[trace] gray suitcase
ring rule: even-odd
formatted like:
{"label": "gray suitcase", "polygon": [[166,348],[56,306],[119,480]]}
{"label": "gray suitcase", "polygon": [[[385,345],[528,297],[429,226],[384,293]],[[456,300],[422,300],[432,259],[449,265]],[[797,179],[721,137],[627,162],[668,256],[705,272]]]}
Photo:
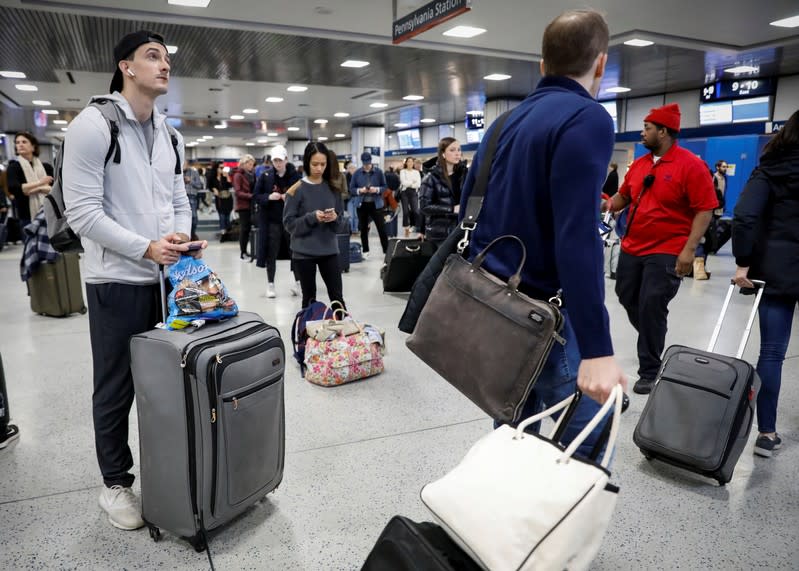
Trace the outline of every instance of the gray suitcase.
{"label": "gray suitcase", "polygon": [[198,552],[207,547],[207,532],[226,523],[277,488],[282,479],[285,448],[284,382],[285,352],[279,332],[254,313],[241,312],[225,322],[208,324],[191,333],[156,329],[131,338],[131,358],[139,424],[142,515],[154,540],[159,540],[161,528],[188,540]]}
{"label": "gray suitcase", "polygon": [[760,380],[753,366],[741,358],[744,351],[765,285],[762,281],[751,280],[759,288],[735,358],[713,352],[735,285],[730,286],[707,351],[676,345],[666,349],[657,379],[634,431],[633,440],[648,460],[657,459],[714,479],[722,486],[731,480],[736,464],[748,440],[754,416]]}

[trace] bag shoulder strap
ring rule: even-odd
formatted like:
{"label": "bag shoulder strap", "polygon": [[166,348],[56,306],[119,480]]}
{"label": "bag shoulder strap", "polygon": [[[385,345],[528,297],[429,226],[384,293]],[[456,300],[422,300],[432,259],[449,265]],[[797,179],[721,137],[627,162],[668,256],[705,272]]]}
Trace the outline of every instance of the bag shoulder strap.
{"label": "bag shoulder strap", "polygon": [[491,167],[497,146],[499,137],[506,121],[509,117],[513,110],[508,110],[497,119],[492,127],[491,132],[475,183],[467,202],[466,211],[462,222],[461,227],[468,232],[472,231],[476,228],[478,219],[482,206],[487,187]]}
{"label": "bag shoulder strap", "polygon": [[179,153],[178,147],[179,143],[178,139],[177,132],[172,125],[167,122],[165,122],[166,127],[170,137],[173,149],[176,159],[174,174],[178,175],[182,174],[182,166]]}
{"label": "bag shoulder strap", "polygon": [[113,155],[113,162],[120,165],[121,159],[121,148],[118,141],[119,135],[119,108],[113,100],[108,98],[98,97],[91,100],[89,105],[97,109],[101,114],[108,124],[111,138],[111,142],[104,160],[106,165]]}

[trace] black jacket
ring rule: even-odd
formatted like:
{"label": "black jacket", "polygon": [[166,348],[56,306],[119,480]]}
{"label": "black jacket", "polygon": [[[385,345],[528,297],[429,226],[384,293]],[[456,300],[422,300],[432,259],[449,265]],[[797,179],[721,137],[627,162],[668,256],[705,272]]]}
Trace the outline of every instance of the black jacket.
{"label": "black jacket", "polygon": [[619,178],[617,168],[609,172],[605,181],[602,188],[602,192],[610,197],[614,195],[618,192],[619,184]]}
{"label": "black jacket", "polygon": [[425,218],[424,234],[426,238],[435,241],[443,241],[457,225],[457,215],[454,211],[454,207],[459,204],[463,182],[466,177],[466,168],[464,162],[456,166],[451,181],[457,181],[454,188],[445,180],[442,169],[439,165],[434,166],[423,179],[419,191],[420,209]]}
{"label": "black jacket", "polygon": [[278,223],[282,224],[283,220],[284,204],[284,200],[269,200],[268,196],[274,191],[283,194],[296,182],[301,179],[295,167],[292,163],[287,163],[283,176],[278,176],[274,168],[270,166],[265,169],[260,176],[256,184],[254,194],[254,200],[259,206],[259,215],[269,223]]}
{"label": "black jacket", "polygon": [[785,152],[764,154],[759,166],[754,170],[736,204],[733,223],[733,252],[738,266],[750,268],[748,276],[752,279],[763,279],[767,284],[763,295],[799,297],[799,148]]}
{"label": "black jacket", "polygon": [[[27,181],[21,165],[17,160],[12,160],[8,162],[7,171],[7,184],[8,190],[14,201],[14,208],[16,211],[16,218],[23,220],[31,220],[36,213],[30,213],[29,198],[22,190],[22,185],[31,181]],[[43,166],[45,171],[48,176],[54,176],[53,166],[43,161]]]}

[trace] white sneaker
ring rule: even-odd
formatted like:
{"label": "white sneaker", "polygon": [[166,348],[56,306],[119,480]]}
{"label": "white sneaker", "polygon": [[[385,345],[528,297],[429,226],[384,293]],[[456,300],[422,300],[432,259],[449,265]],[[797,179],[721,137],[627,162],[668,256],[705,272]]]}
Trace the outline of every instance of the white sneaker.
{"label": "white sneaker", "polygon": [[108,515],[108,520],[113,526],[123,530],[133,530],[141,528],[145,525],[141,515],[138,499],[130,487],[124,487],[120,485],[116,485],[109,488],[104,486],[99,498],[99,505]]}
{"label": "white sneaker", "polygon": [[300,295],[301,291],[301,285],[299,281],[296,281],[294,285],[290,287],[290,292],[292,296],[296,297]]}
{"label": "white sneaker", "polygon": [[276,297],[276,293],[274,283],[269,283],[267,289],[267,298],[274,298]]}
{"label": "white sneaker", "polygon": [[362,253],[362,257],[364,260],[368,260],[370,257],[370,252],[364,252]]}

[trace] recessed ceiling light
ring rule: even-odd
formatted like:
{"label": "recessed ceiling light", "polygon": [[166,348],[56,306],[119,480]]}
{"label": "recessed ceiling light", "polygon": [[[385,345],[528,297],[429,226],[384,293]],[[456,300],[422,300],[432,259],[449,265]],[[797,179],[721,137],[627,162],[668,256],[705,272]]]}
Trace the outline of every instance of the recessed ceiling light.
{"label": "recessed ceiling light", "polygon": [[287,86],[287,91],[292,92],[304,92],[308,90],[308,86],[296,85],[292,85],[288,87]]}
{"label": "recessed ceiling light", "polygon": [[383,102],[375,102],[370,104],[370,107],[379,109],[384,108],[388,106],[388,104]]}
{"label": "recessed ceiling light", "polygon": [[53,103],[47,100],[33,100],[32,103],[33,105],[42,106],[49,106]]}
{"label": "recessed ceiling light", "polygon": [[254,114],[258,113],[258,109],[252,108],[247,108],[242,111],[245,114]]}
{"label": "recessed ceiling light", "polygon": [[256,142],[263,144],[268,142],[268,139],[264,138],[260,138],[256,140],[258,141]]}
{"label": "recessed ceiling light", "polygon": [[14,71],[0,71],[0,76],[11,79],[22,79],[26,78],[26,74],[22,72]]}
{"label": "recessed ceiling light", "polygon": [[170,54],[175,54],[178,50],[178,46],[172,45],[166,45],[166,47],[169,55]]}
{"label": "recessed ceiling light", "polygon": [[346,136],[344,133],[336,133],[334,136],[338,138],[342,138]]}
{"label": "recessed ceiling light", "polygon": [[443,35],[452,37],[465,38],[471,38],[486,32],[488,30],[481,28],[466,26],[457,26],[443,33]]}
{"label": "recessed ceiling light", "polygon": [[230,118],[232,120],[242,120],[245,118],[244,115],[240,115],[236,114],[238,115],[231,115]]}
{"label": "recessed ceiling light", "polygon": [[66,120],[61,119],[57,119],[53,121],[53,124],[58,125],[64,125],[68,124],[68,121]]}
{"label": "recessed ceiling light", "polygon": [[32,92],[38,91],[38,87],[34,85],[24,84],[17,84],[15,85],[16,89],[17,89],[21,91]]}
{"label": "recessed ceiling light", "polygon": [[265,102],[270,103],[279,103],[285,100],[281,97],[270,96],[265,99]]}
{"label": "recessed ceiling light", "polygon": [[748,73],[757,72],[759,68],[747,65],[742,65],[733,67],[723,70],[726,72],[735,74],[744,73]]}
{"label": "recessed ceiling light", "polygon": [[361,68],[370,65],[368,61],[354,60],[345,60],[341,65],[341,67],[352,68]]}
{"label": "recessed ceiling light", "polygon": [[323,124],[321,125],[328,123],[328,120],[323,118],[318,118],[320,119],[315,119],[314,122],[316,124]]}
{"label": "recessed ceiling light", "polygon": [[66,131],[69,129],[66,127],[61,127],[61,131],[67,132]]}
{"label": "recessed ceiling light", "polygon": [[507,74],[495,73],[494,73],[484,76],[485,81],[486,80],[495,81],[500,81],[509,79],[513,76]]}
{"label": "recessed ceiling light", "polygon": [[334,117],[343,118],[349,117],[350,115],[350,113],[344,112],[336,112],[335,114],[334,112]]}
{"label": "recessed ceiling light", "polygon": [[277,137],[278,135],[278,133],[276,132],[268,132],[267,135],[269,137]]}
{"label": "recessed ceiling light", "polygon": [[47,115],[58,115],[59,113],[59,111],[54,109],[46,109],[42,111],[42,112]]}
{"label": "recessed ceiling light", "polygon": [[650,46],[654,44],[652,41],[635,38],[624,42],[625,45],[636,47],[645,47]]}
{"label": "recessed ceiling light", "polygon": [[329,137],[321,136],[317,138],[319,139],[317,140],[322,141],[327,141]]}
{"label": "recessed ceiling light", "polygon": [[778,20],[770,23],[770,25],[778,27],[783,27],[790,28],[799,27],[799,15],[794,16]]}
{"label": "recessed ceiling light", "polygon": [[224,123],[219,124],[213,126],[216,129],[226,129],[227,127],[228,126]]}
{"label": "recessed ceiling light", "polygon": [[255,143],[251,142],[249,142],[244,145],[248,146],[255,146]]}
{"label": "recessed ceiling light", "polygon": [[214,136],[210,135],[204,135],[202,138],[202,139],[209,140],[214,138]]}
{"label": "recessed ceiling light", "polygon": [[180,6],[192,7],[207,8],[211,0],[168,0],[168,4]]}
{"label": "recessed ceiling light", "polygon": [[436,119],[430,118],[424,118],[419,121],[422,123],[432,123],[436,122]]}
{"label": "recessed ceiling light", "polygon": [[626,87],[618,86],[616,87],[612,87],[605,90],[605,92],[610,93],[625,93],[631,91],[631,89]]}
{"label": "recessed ceiling light", "polygon": [[291,126],[293,127],[287,127],[287,131],[294,132],[298,131],[301,129],[298,127]]}
{"label": "recessed ceiling light", "polygon": [[404,128],[409,126],[409,124],[400,122],[401,123],[395,123],[394,126],[398,128]]}
{"label": "recessed ceiling light", "polygon": [[425,96],[417,95],[407,95],[402,98],[403,100],[412,101],[416,101],[423,100]]}

